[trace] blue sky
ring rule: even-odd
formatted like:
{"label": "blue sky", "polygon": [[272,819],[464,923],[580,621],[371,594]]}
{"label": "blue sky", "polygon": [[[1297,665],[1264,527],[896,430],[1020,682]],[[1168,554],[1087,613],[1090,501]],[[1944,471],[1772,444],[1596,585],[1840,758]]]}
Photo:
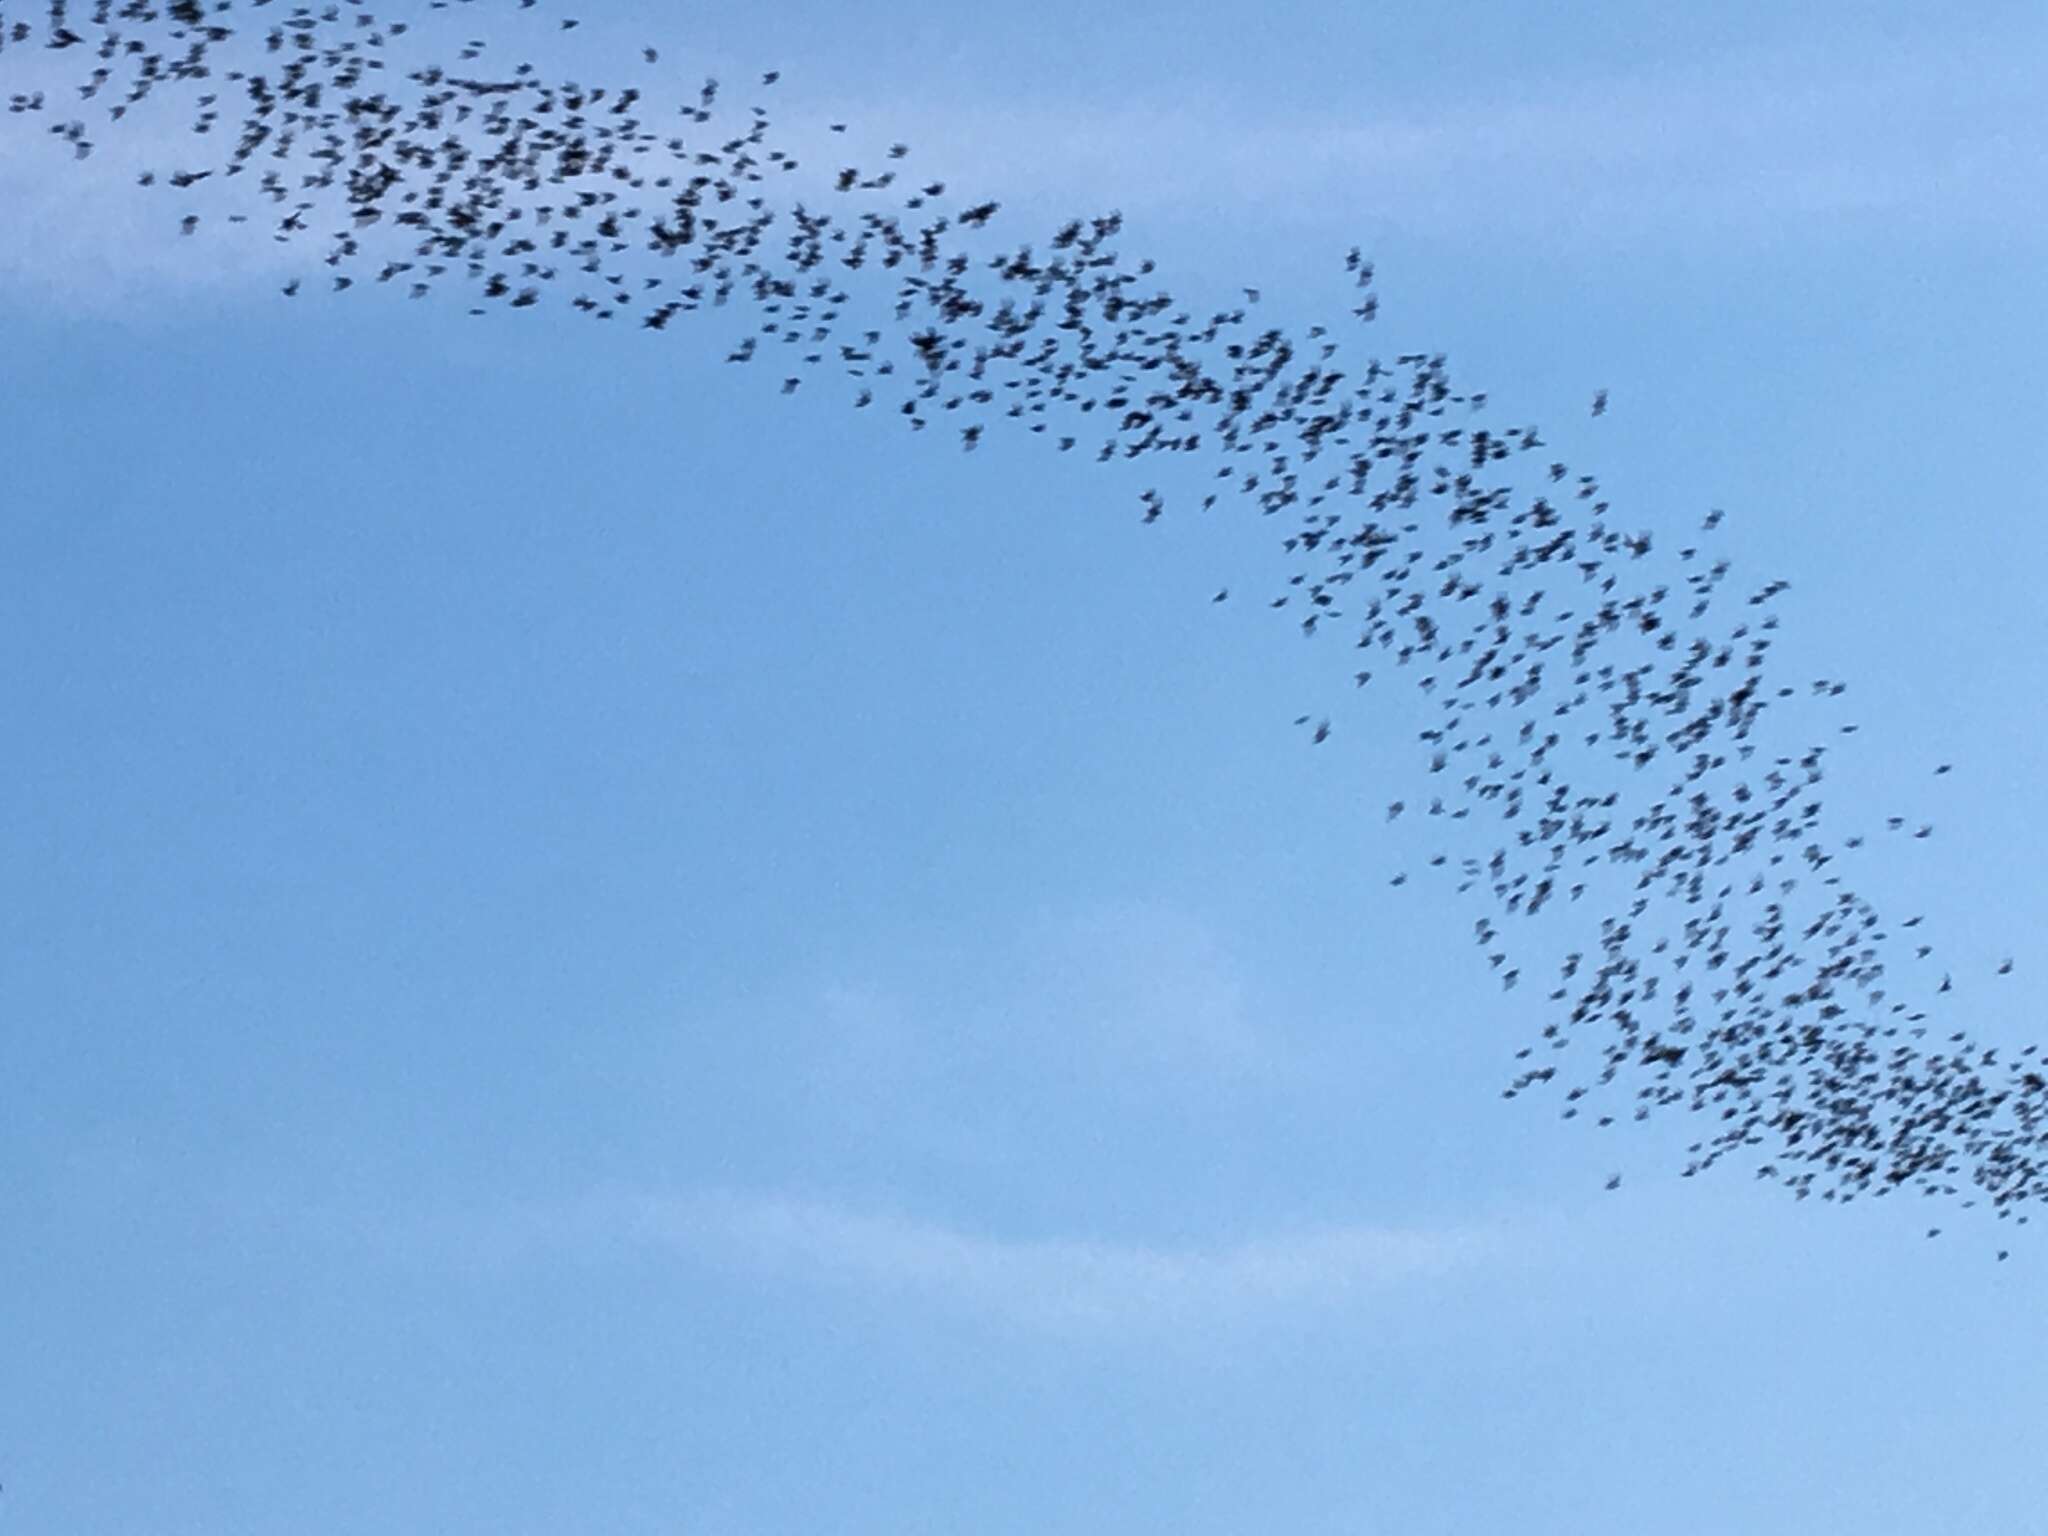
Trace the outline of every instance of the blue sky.
{"label": "blue sky", "polygon": [[[1955,1211],[1797,1204],[1732,1168],[1682,1181],[1684,1119],[1598,1132],[1497,1092],[1535,1016],[1472,961],[1470,907],[1434,885],[1388,886],[1425,845],[1378,813],[1406,784],[1405,736],[1347,693],[1347,656],[1250,600],[1287,569],[1256,518],[1134,517],[1139,485],[996,435],[972,458],[719,362],[718,333],[610,331],[556,310],[471,323],[456,304],[276,300],[301,254],[164,236],[114,143],[88,173],[0,118],[0,411],[9,431],[0,528],[0,1216],[0,1508],[11,1532],[1518,1532],[2029,1531],[2045,1506],[2041,1240]],[[1845,815],[1931,819],[1941,836],[1870,864],[1870,893],[1926,911],[1958,973],[1957,1019],[1991,1042],[2038,1039],[2041,957],[2044,405],[2048,21],[2031,5],[1905,8],[1285,4],[1252,13],[1050,3],[1032,8],[624,5],[543,46],[589,78],[654,41],[684,80],[777,67],[791,132],[844,118],[1032,228],[1111,205],[1175,289],[1222,304],[1249,282],[1288,324],[1341,314],[1349,244],[1378,261],[1383,351],[1439,350],[1510,419],[1535,419],[1644,526],[1679,530],[1720,505],[1745,574],[1790,577],[1788,672],[1849,677],[1860,733],[1829,783]],[[446,35],[519,36],[480,5]],[[1967,982],[2005,953],[2021,963],[2003,991]],[[1289,722],[1312,709],[1337,727],[1314,751]]]}

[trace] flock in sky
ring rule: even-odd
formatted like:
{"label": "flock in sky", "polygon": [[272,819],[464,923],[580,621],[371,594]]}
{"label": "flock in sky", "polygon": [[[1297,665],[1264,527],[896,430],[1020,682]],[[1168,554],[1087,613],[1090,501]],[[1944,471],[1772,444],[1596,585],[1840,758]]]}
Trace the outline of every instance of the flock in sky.
{"label": "flock in sky", "polygon": [[[32,78],[0,99],[78,160],[151,111],[181,117],[139,194],[166,200],[165,238],[201,237],[228,222],[315,247],[325,274],[284,283],[288,298],[382,286],[485,316],[559,301],[597,321],[683,335],[705,310],[744,328],[724,361],[766,373],[782,393],[836,386],[852,408],[971,452],[995,433],[1033,434],[1051,451],[1160,467],[1137,510],[1148,523],[1186,506],[1251,508],[1274,520],[1295,572],[1263,602],[1304,633],[1350,646],[1357,689],[1416,688],[1421,725],[1404,791],[1385,819],[1429,818],[1432,848],[1416,865],[1478,905],[1475,958],[1541,1017],[1504,1093],[1543,1091],[1602,1126],[1680,1109],[1697,1116],[1687,1175],[1734,1155],[1759,1176],[1829,1202],[1910,1192],[2022,1222],[2048,1192],[2048,1067],[2036,1046],[2001,1053],[1942,1021],[1955,989],[1995,1008],[1998,978],[1945,971],[1916,915],[1885,916],[1849,883],[1858,860],[1933,831],[1904,815],[1850,836],[1823,824],[1829,754],[1855,726],[1832,717],[1840,680],[1788,681],[1771,667],[1783,581],[1741,587],[1712,543],[1719,511],[1675,541],[1622,527],[1594,475],[1554,458],[1536,427],[1497,424],[1436,354],[1370,355],[1374,265],[1349,251],[1350,310],[1300,334],[1262,323],[1256,288],[1220,308],[1182,303],[1121,250],[1117,215],[1078,217],[1018,244],[1004,240],[1000,206],[919,176],[905,144],[858,152],[847,124],[822,124],[829,164],[779,142],[771,112],[709,79],[671,95],[553,79],[543,58],[500,67],[480,39],[437,61],[409,59],[408,25],[349,2],[313,6],[268,0],[51,0],[30,15],[0,4],[0,63]],[[646,47],[622,72],[665,71],[662,48]],[[1332,735],[1330,718],[1298,720],[1310,746]],[[751,77],[748,95],[774,99],[778,73]]]}

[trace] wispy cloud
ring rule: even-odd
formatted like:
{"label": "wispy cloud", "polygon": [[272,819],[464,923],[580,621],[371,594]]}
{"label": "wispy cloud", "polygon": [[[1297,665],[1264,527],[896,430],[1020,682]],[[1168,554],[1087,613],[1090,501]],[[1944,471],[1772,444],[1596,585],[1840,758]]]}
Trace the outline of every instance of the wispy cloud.
{"label": "wispy cloud", "polygon": [[[1181,100],[957,100],[899,97],[808,112],[800,101],[779,104],[776,134],[816,171],[845,149],[824,131],[828,118],[848,118],[916,143],[919,171],[942,174],[966,194],[997,196],[1036,218],[1117,205],[1135,214],[1204,219],[1226,210],[1360,234],[1380,227],[1586,247],[1690,238],[1777,239],[1874,216],[1950,239],[1991,228],[2036,238],[2048,225],[2048,122],[2029,63],[2044,43],[2039,28],[2011,37],[1958,34],[1876,57],[1762,50],[1501,94],[1439,81],[1405,101],[1251,111],[1228,103],[1192,111]],[[273,243],[266,218],[195,241],[175,236],[177,208],[134,187],[134,172],[183,147],[174,127],[106,131],[92,160],[76,164],[35,118],[0,118],[0,203],[10,214],[0,241],[0,277],[39,296],[88,305],[125,302],[170,290],[249,288],[255,278],[306,267],[317,255],[310,245]],[[820,200],[823,183],[782,184],[782,195]]]}
{"label": "wispy cloud", "polygon": [[[318,254],[309,243],[280,243],[271,237],[279,215],[252,187],[210,182],[184,192],[138,186],[140,175],[213,162],[219,146],[196,155],[189,135],[157,124],[100,132],[92,155],[82,160],[46,133],[47,123],[33,115],[0,116],[0,207],[7,211],[0,233],[0,279],[15,297],[89,312],[125,309],[173,294],[244,294],[268,286],[274,276],[317,269]],[[187,211],[201,215],[201,229],[190,239],[180,235],[180,220]],[[10,71],[8,89],[19,89],[19,78]],[[245,225],[226,222],[234,214],[247,218]]]}
{"label": "wispy cloud", "polygon": [[401,1267],[497,1275],[537,1263],[609,1264],[650,1257],[674,1267],[678,1284],[708,1273],[920,1315],[939,1312],[955,1322],[1080,1343],[1169,1345],[1177,1339],[1213,1340],[1225,1331],[1304,1324],[1322,1328],[1373,1327],[1434,1283],[1487,1270],[1512,1248],[1520,1261],[1548,1262],[1553,1241],[1539,1218],[1460,1224],[1301,1223],[1206,1240],[1173,1241],[1074,1235],[1020,1236],[973,1230],[878,1205],[722,1187],[670,1190],[617,1182],[567,1200],[502,1199],[478,1204],[299,1208],[295,1223],[333,1251],[371,1252]]}
{"label": "wispy cloud", "polygon": [[698,1195],[613,1197],[609,1208],[638,1239],[701,1262],[762,1272],[791,1281],[917,1304],[936,1304],[986,1322],[1068,1337],[1145,1335],[1310,1314],[1365,1316],[1396,1289],[1463,1268],[1491,1252],[1493,1241],[1476,1229],[1329,1225],[1225,1243],[1176,1245],[1070,1238],[1008,1238],[970,1232],[933,1222],[809,1200],[718,1192]]}
{"label": "wispy cloud", "polygon": [[1009,1010],[1028,1008],[1044,1021],[1040,1029],[1063,1035],[1070,1050],[1101,1052],[1121,1067],[1241,1078],[1282,1070],[1290,1050],[1287,1041],[1256,1021],[1248,981],[1221,933],[1195,913],[1160,899],[1099,904],[1044,920],[1025,933],[1015,947],[1012,973],[1028,997],[995,1004]]}
{"label": "wispy cloud", "polygon": [[1409,100],[1246,112],[1226,101],[1198,111],[1179,104],[907,104],[906,133],[1010,196],[1103,202],[1164,214],[1251,210],[1292,223],[1411,227],[1458,238],[1475,232],[1586,245],[1701,233],[1783,238],[1788,222],[1811,230],[1855,214],[1889,214],[1978,228],[1990,223],[2038,233],[2048,201],[2048,121],[2028,59],[2047,41],[2038,30],[2022,40],[1960,36],[1880,59],[1758,51],[1499,93],[1434,80]]}
{"label": "wispy cloud", "polygon": [[850,964],[816,989],[805,1057],[815,1093],[853,1109],[899,1114],[911,1104],[977,1104],[998,1083],[1007,1101],[969,1116],[988,1127],[1020,1098],[1041,1092],[1065,1102],[1077,1092],[1206,1097],[1288,1085],[1306,1069],[1298,1043],[1279,1030],[1224,936],[1201,915],[1175,903],[1154,899],[1090,904],[1042,914],[1006,934],[951,928],[907,934],[864,964]]}

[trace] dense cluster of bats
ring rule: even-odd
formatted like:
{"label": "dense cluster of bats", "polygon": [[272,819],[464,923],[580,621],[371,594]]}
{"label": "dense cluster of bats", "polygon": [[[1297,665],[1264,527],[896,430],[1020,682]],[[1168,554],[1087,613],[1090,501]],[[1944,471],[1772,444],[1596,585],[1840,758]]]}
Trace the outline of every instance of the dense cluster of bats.
{"label": "dense cluster of bats", "polygon": [[[275,239],[317,241],[333,290],[390,284],[414,298],[459,291],[476,315],[528,308],[559,294],[589,317],[670,332],[703,310],[748,317],[728,362],[769,367],[787,394],[824,371],[845,375],[853,405],[977,448],[988,431],[1017,430],[1102,461],[1174,461],[1205,509],[1223,498],[1281,519],[1297,572],[1271,603],[1308,634],[1341,630],[1356,642],[1356,686],[1412,677],[1424,712],[1413,790],[1385,813],[1441,818],[1433,868],[1492,901],[1473,936],[1504,987],[1515,988],[1539,938],[1555,939],[1546,1022],[1506,1093],[1547,1085],[1602,1124],[1678,1106],[1704,1117],[1688,1175],[1742,1149],[1758,1175],[1831,1201],[1909,1189],[2019,1219],[2048,1193],[2048,1071],[2033,1046],[2005,1055],[1928,1022],[1952,983],[1908,920],[1891,923],[1843,881],[1861,838],[1821,830],[1828,743],[1772,745],[1768,725],[1807,719],[1842,683],[1783,684],[1767,670],[1784,582],[1727,592],[1732,565],[1695,540],[1654,560],[1651,537],[1615,526],[1597,480],[1550,459],[1535,428],[1486,424],[1484,395],[1455,390],[1441,355],[1351,358],[1336,334],[1374,319],[1373,265],[1355,248],[1345,260],[1357,301],[1346,322],[1296,335],[1255,321],[1260,295],[1202,314],[1155,288],[1152,263],[1121,256],[1117,215],[1077,218],[1014,248],[995,239],[997,203],[949,199],[944,184],[911,176],[901,143],[860,164],[801,167],[759,105],[727,115],[714,80],[677,98],[551,79],[534,63],[487,70],[480,40],[441,62],[401,63],[412,28],[349,2],[312,6],[263,0],[52,0],[29,21],[0,8],[0,62],[33,77],[7,104],[84,160],[100,135],[164,98],[190,114],[142,184],[184,197],[166,227],[269,219]],[[1897,816],[1885,830],[1906,839],[1932,831]],[[1160,519],[1168,500],[1147,489],[1141,515]],[[243,201],[200,201],[231,182]]]}

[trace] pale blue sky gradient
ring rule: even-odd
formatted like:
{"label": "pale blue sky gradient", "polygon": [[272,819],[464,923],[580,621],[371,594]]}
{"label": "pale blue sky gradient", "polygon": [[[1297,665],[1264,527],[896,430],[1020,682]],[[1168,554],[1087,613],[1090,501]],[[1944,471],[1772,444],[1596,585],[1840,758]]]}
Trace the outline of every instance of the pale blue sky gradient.
{"label": "pale blue sky gradient", "polygon": [[[1947,1209],[1801,1204],[1731,1168],[1683,1181],[1684,1117],[1601,1133],[1497,1092],[1540,1015],[1473,963],[1470,906],[1433,884],[1387,885],[1430,845],[1379,814],[1413,770],[1400,704],[1349,695],[1346,647],[1268,611],[1280,529],[1238,513],[1137,523],[1138,479],[994,431],[977,455],[718,362],[725,332],[597,327],[558,308],[471,322],[458,303],[275,297],[298,255],[170,235],[113,169],[81,180],[58,148],[0,118],[0,374],[0,791],[0,1520],[9,1536],[151,1533],[1440,1533],[1891,1536],[2048,1530],[2042,1238]],[[1849,677],[1861,731],[1829,782],[1845,817],[1907,812],[1941,831],[1858,872],[1871,896],[1926,911],[1959,976],[1956,1017],[1991,1043],[2041,1038],[2047,416],[2048,20],[2037,7],[1494,5],[913,4],[609,8],[566,42],[585,76],[656,41],[682,81],[782,68],[778,115],[913,142],[917,166],[1001,198],[1017,238],[1111,205],[1170,287],[1206,305],[1256,283],[1281,324],[1341,317],[1352,242],[1379,263],[1382,351],[1446,350],[1455,376],[1601,474],[1625,522],[1677,532],[1720,505],[1745,577],[1789,576],[1787,674]],[[451,36],[512,36],[484,5],[441,23]],[[2003,989],[1963,981],[2010,952],[2021,965]],[[1314,751],[1289,722],[1311,709],[1336,725]]]}

